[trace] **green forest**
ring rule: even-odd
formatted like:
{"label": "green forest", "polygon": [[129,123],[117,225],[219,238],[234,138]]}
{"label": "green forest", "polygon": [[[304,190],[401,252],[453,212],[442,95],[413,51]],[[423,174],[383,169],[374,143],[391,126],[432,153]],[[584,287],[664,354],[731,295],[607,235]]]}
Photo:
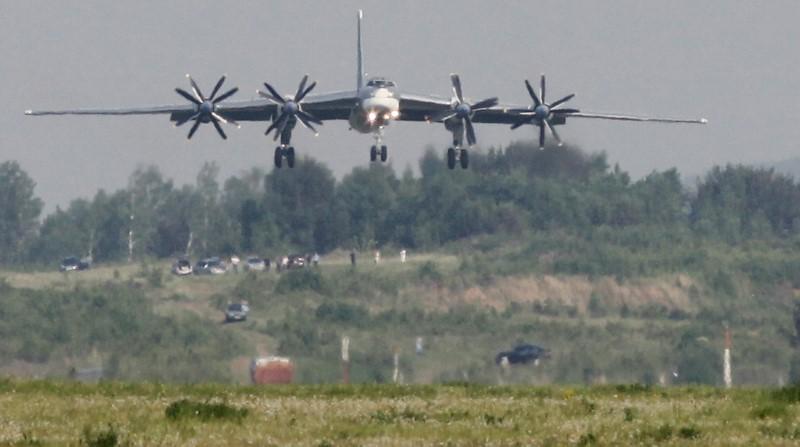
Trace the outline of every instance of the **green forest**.
{"label": "green forest", "polygon": [[[793,179],[768,169],[743,166],[715,167],[693,185],[683,185],[677,170],[656,171],[635,181],[618,166],[610,167],[604,154],[587,154],[573,147],[538,149],[532,144],[520,141],[505,148],[475,153],[470,170],[452,172],[444,168],[443,157],[431,148],[419,162],[419,177],[408,169],[399,176],[392,167],[378,164],[355,168],[338,182],[328,167],[306,156],[293,169],[265,171],[259,168],[222,180],[217,165],[208,162],[197,175],[196,184],[177,186],[154,166],[138,167],[131,175],[126,188],[111,192],[101,190],[91,199],[79,199],[42,217],[43,202],[35,195],[35,181],[13,160],[0,165],[0,261],[6,265],[53,265],[61,256],[91,256],[98,262],[127,260],[129,231],[135,234],[134,258],[163,258],[185,253],[191,239],[191,255],[202,256],[241,253],[328,252],[337,248],[362,250],[385,246],[431,251],[453,242],[490,234],[509,241],[527,240],[528,235],[545,234],[593,244],[602,241],[633,248],[692,246],[701,243],[719,243],[737,246],[754,242],[783,245],[794,243],[800,231],[800,186]],[[675,260],[669,265],[639,264],[638,269],[691,269],[691,259]],[[576,271],[611,268],[572,265]]]}

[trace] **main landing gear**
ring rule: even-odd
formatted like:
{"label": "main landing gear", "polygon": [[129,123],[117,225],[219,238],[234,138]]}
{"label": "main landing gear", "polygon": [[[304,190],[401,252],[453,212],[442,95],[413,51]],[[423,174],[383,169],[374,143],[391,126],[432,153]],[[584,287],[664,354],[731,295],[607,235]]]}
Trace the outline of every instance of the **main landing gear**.
{"label": "main landing gear", "polygon": [[461,166],[462,169],[467,169],[469,165],[469,155],[467,149],[462,149],[450,147],[447,151],[447,165],[450,170],[454,169],[457,163]]}
{"label": "main landing gear", "polygon": [[290,146],[279,146],[275,148],[274,157],[274,163],[276,168],[281,168],[284,156],[286,159],[287,165],[289,168],[293,168],[295,163],[295,152],[294,147]]}

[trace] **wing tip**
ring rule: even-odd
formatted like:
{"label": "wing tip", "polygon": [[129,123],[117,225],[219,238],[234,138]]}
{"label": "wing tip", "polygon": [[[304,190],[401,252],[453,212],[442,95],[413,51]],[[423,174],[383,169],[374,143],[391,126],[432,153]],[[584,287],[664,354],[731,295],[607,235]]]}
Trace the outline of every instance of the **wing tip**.
{"label": "wing tip", "polygon": [[699,120],[700,124],[708,124],[708,119],[704,118],[702,118]]}
{"label": "wing tip", "polygon": [[26,115],[34,115],[34,111],[29,109],[27,110],[25,110],[24,113]]}

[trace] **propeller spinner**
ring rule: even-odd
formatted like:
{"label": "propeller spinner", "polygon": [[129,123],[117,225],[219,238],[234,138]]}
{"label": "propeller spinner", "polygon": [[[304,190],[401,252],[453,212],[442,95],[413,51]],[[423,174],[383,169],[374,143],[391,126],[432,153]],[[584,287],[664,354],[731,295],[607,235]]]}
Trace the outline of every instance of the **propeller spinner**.
{"label": "propeller spinner", "polygon": [[228,139],[219,122],[226,123],[238,126],[236,122],[230,119],[223,117],[217,110],[217,105],[222,101],[232,96],[238,91],[238,87],[232,88],[218,97],[216,96],[227,77],[223,75],[217,82],[210,96],[206,98],[193,78],[187,74],[191,86],[192,94],[180,88],[176,88],[175,91],[184,98],[196,105],[195,113],[187,116],[177,121],[174,126],[180,126],[194,119],[194,122],[187,136],[190,140],[201,124],[211,122],[220,136],[224,139]]}
{"label": "propeller spinner", "polygon": [[539,126],[539,148],[543,149],[545,141],[545,128],[550,132],[557,142],[559,146],[564,145],[551,121],[558,115],[572,113],[578,113],[579,109],[567,108],[558,108],[562,105],[573,98],[576,94],[570,94],[552,103],[546,103],[546,79],[544,73],[541,76],[539,96],[537,95],[529,81],[525,79],[525,84],[528,92],[533,102],[533,107],[530,111],[520,112],[521,119],[512,125],[510,129],[515,129],[525,124],[534,124]]}

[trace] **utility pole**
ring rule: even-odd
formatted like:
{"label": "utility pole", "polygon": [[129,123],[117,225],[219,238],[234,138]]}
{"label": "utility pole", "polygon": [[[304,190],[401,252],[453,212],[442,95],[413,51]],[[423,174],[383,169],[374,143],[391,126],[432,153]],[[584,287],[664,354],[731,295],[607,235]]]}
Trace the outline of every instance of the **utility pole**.
{"label": "utility pole", "polygon": [[350,363],[349,348],[350,340],[348,336],[343,336],[341,342],[341,349],[342,371],[342,383],[346,385],[350,383]]}
{"label": "utility pole", "polygon": [[730,389],[732,386],[731,361],[731,353],[732,343],[731,332],[729,328],[726,323],[725,328],[725,346],[723,354],[723,379],[725,388]]}
{"label": "utility pole", "polygon": [[131,188],[130,209],[129,223],[128,242],[128,263],[132,263],[133,259],[134,237],[133,225],[134,223],[134,192]]}

